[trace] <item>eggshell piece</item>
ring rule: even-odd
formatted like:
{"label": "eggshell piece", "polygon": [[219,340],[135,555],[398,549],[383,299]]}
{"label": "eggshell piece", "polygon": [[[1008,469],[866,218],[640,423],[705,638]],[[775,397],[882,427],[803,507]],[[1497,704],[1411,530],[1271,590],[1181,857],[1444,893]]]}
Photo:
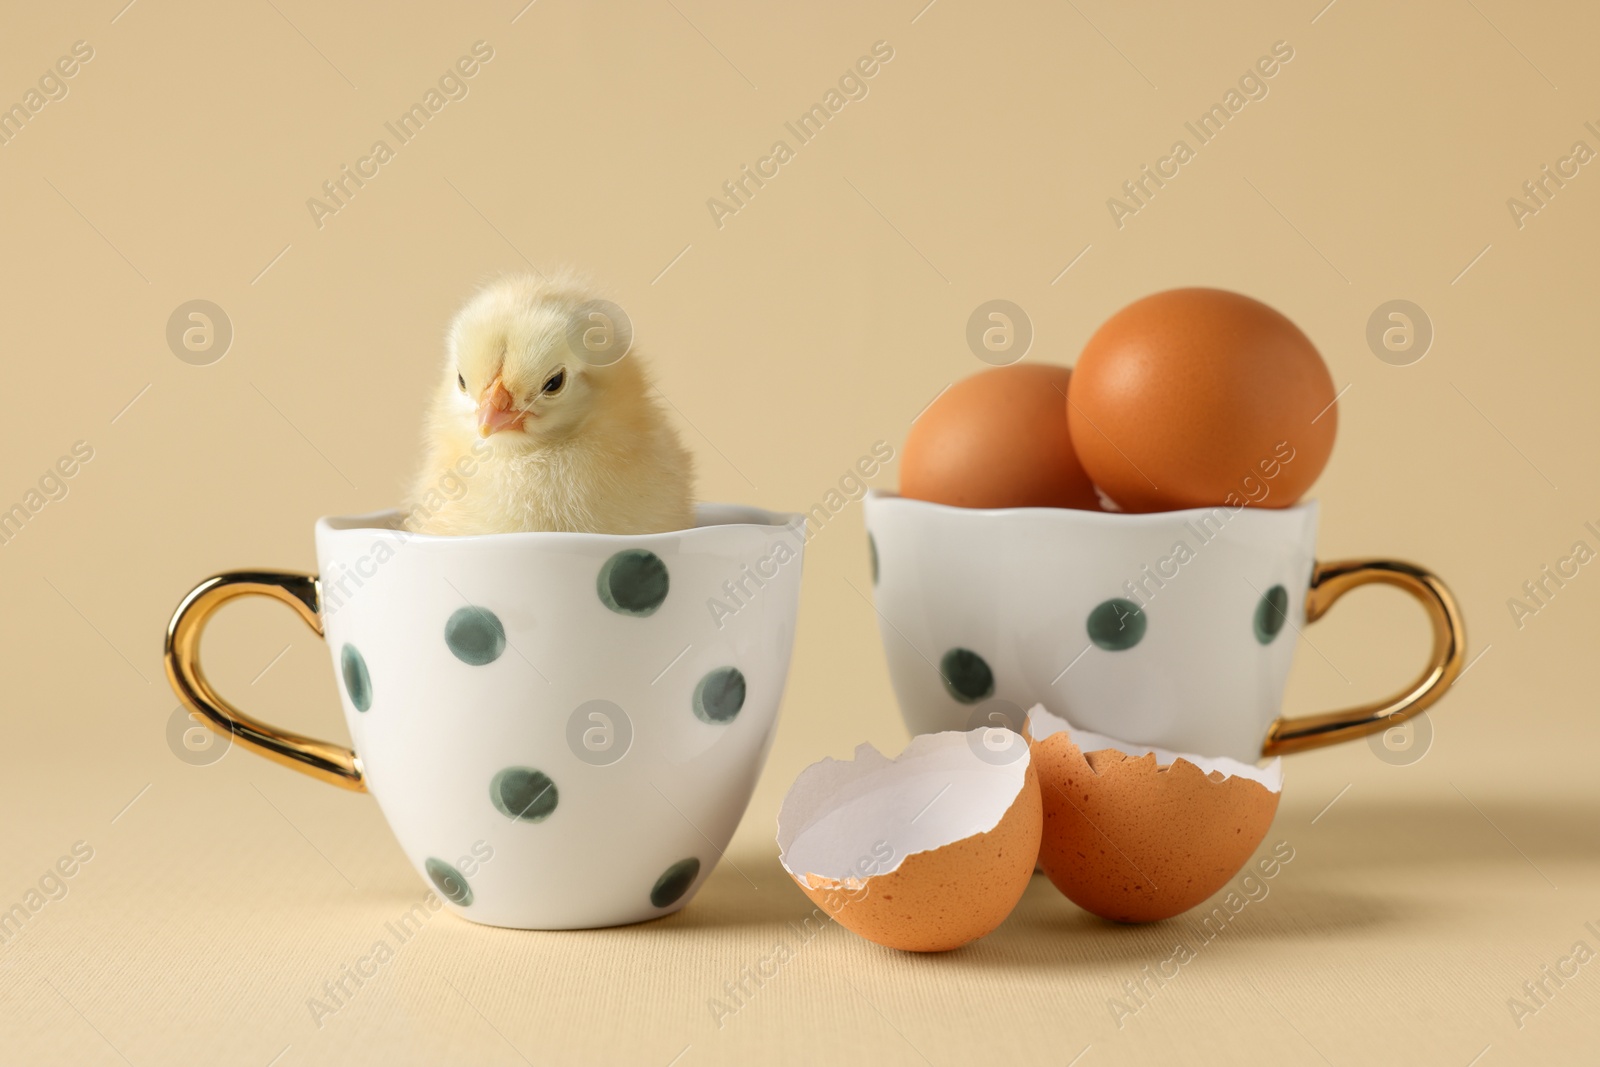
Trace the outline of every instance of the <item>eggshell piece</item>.
{"label": "eggshell piece", "polygon": [[1128,923],[1150,922],[1173,917],[1205,901],[1242,869],[1268,832],[1281,796],[1281,769],[1277,761],[1263,769],[1230,760],[1181,755],[1071,729],[1065,722],[1036,707],[1028,722],[1035,768],[1039,777],[1044,820],[1040,865],[1055,886],[1073,902],[1102,918]]}
{"label": "eggshell piece", "polygon": [[867,744],[857,749],[855,761],[825,760],[805,770],[787,795],[779,819],[780,860],[804,893],[826,913],[852,932],[878,944],[907,951],[934,952],[955,949],[991,932],[1011,913],[1028,885],[1038,855],[1043,816],[1038,780],[1025,742],[1018,737],[1014,757],[1002,764],[980,757],[969,733],[950,732],[918,736],[898,759],[888,760]]}
{"label": "eggshell piece", "polygon": [[903,496],[966,508],[1055,507],[1101,510],[1094,488],[1074,452],[1065,407],[1071,368],[1042,364],[1020,363],[981,371],[950,386],[914,420],[902,451],[900,491]]}
{"label": "eggshell piece", "polygon": [[1337,430],[1336,392],[1326,364],[1305,334],[1283,314],[1245,295],[1216,289],[1190,288],[1157,293],[1129,304],[1106,321],[1088,341],[1072,373],[1067,414],[1074,450],[1091,479],[1124,512],[1145,512],[1228,505],[1281,508],[1295,504],[1318,477],[1329,459]]}

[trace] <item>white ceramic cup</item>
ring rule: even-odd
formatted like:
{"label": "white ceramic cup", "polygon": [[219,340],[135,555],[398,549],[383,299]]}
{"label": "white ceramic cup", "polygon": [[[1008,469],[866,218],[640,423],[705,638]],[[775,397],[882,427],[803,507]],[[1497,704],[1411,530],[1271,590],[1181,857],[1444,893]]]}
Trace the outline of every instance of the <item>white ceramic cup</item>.
{"label": "white ceramic cup", "polygon": [[[1395,561],[1363,560],[1318,564],[1315,560],[1316,502],[1280,509],[1222,507],[1147,514],[1122,514],[1050,508],[962,509],[873,491],[864,503],[880,628],[901,713],[913,734],[1004,723],[1020,731],[1023,710],[1039,703],[1074,726],[1134,743],[1245,762],[1358,737],[1396,725],[1436,701],[1460,671],[1466,638],[1461,618],[1444,583],[1420,567]],[[1413,594],[1426,607],[1435,632],[1431,661],[1415,684],[1391,699],[1323,715],[1284,719],[1278,714],[1299,631],[1352,587],[1370,582],[1393,584]]]}
{"label": "white ceramic cup", "polygon": [[[745,810],[770,746],[792,651],[802,567],[804,518],[727,505],[701,505],[696,529],[631,536],[544,532],[442,537],[402,532],[397,513],[320,520],[315,531],[320,577],[275,572],[231,572],[202,582],[178,607],[167,632],[167,670],[179,697],[213,727],[255,751],[335,784],[373,793],[408,859],[456,913],[481,923],[518,928],[559,929],[610,926],[654,918],[684,907],[719,858]],[[232,706],[206,682],[197,650],[205,621],[223,602],[248,593],[284,600],[328,640],[354,750],[272,728]]]}

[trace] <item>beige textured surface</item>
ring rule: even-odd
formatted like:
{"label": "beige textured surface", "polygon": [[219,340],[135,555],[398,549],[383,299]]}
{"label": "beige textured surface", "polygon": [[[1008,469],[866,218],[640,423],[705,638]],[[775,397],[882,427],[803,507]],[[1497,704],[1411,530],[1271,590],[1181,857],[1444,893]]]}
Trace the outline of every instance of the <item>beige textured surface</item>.
{"label": "beige textured surface", "polygon": [[[1600,950],[1600,788],[1594,776],[1600,580],[1587,565],[1518,626],[1506,602],[1600,526],[1593,313],[1600,179],[1589,164],[1519,229],[1505,201],[1600,127],[1592,6],[1446,2],[1187,5],[906,3],[767,6],[509,0],[403,12],[377,5],[332,14],[302,0],[230,5],[115,0],[8,10],[0,40],[0,103],[16,99],[78,39],[95,55],[0,153],[0,504],[10,506],[81,439],[95,455],[0,553],[5,744],[0,756],[0,905],[16,901],[78,840],[95,855],[0,953],[0,1058],[17,1063],[810,1063],[1055,1063],[1494,1064],[1591,1062],[1600,1008],[1600,963],[1589,963],[1519,1028],[1506,1003],[1581,940]],[[1028,309],[1037,359],[1068,360],[1102,318],[1137,295],[1181,283],[1236,287],[1281,308],[1321,346],[1343,395],[1339,444],[1320,485],[1325,556],[1390,554],[1432,565],[1460,594],[1477,660],[1437,712],[1427,758],[1394,766],[1362,744],[1294,758],[1270,843],[1290,841],[1296,858],[1208,944],[1187,920],[1132,930],[1092,921],[1037,877],[1018,911],[994,936],[946,958],[900,956],[827,928],[720,1020],[712,1009],[810,910],[776,865],[772,817],[800,767],[868,740],[891,752],[903,743],[870,608],[859,506],[848,507],[811,542],[794,672],[770,765],[729,857],[721,867],[685,913],[654,925],[601,933],[517,934],[435,917],[319,1028],[306,1005],[423,893],[367,797],[344,794],[238,752],[196,768],[169,752],[158,640],[171,606],[202,575],[233,566],[309,567],[313,518],[391,505],[407,477],[445,321],[476,280],[523,256],[596,268],[630,311],[701,464],[704,496],[789,508],[818,501],[878,439],[898,445],[912,416],[947,383],[979,366],[962,339],[973,307],[1000,296]],[[342,733],[325,650],[281,610],[248,604],[220,619],[209,646],[216,681],[265,718],[334,737]],[[1426,650],[1420,612],[1384,591],[1341,602],[1300,651],[1287,703],[1301,712],[1346,703],[1404,682]],[[495,50],[470,87],[318,230],[304,203],[479,39]],[[1295,59],[1119,230],[1105,202],[1281,39]],[[881,39],[895,57],[720,230],[704,204]],[[1396,297],[1425,307],[1438,335],[1421,363],[1386,366],[1364,341],[1368,315]],[[190,367],[165,346],[167,316],[194,297],[226,308],[237,335],[220,363]],[[1131,1018],[1107,1005],[1184,942],[1194,956]]]}

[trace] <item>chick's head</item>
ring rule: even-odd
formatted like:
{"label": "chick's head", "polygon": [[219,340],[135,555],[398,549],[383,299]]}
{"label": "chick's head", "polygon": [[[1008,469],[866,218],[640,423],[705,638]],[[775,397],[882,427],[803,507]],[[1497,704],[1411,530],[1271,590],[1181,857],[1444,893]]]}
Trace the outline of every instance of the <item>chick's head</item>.
{"label": "chick's head", "polygon": [[499,280],[477,293],[455,317],[449,332],[448,387],[456,393],[450,409],[479,433],[509,448],[532,447],[566,436],[578,428],[597,404],[609,369],[574,354],[568,336],[593,297],[573,279],[513,276]]}

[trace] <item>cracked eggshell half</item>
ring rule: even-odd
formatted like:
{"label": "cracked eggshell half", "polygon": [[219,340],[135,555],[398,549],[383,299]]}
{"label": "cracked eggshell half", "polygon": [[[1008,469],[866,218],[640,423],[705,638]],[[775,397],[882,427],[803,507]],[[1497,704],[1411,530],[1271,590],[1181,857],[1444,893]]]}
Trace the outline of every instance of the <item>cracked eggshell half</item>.
{"label": "cracked eggshell half", "polygon": [[997,748],[987,743],[994,728],[918,735],[898,757],[889,760],[868,743],[858,747],[852,760],[825,759],[803,770],[786,796],[778,817],[779,860],[809,898],[847,929],[879,945],[910,951],[928,952],[954,949],[993,931],[1011,913],[1029,883],[1039,848],[1043,818],[1039,788],[1027,741],[1006,730],[1013,743]]}
{"label": "cracked eggshell half", "polygon": [[1044,819],[1040,865],[1055,886],[1077,905],[1103,918],[1128,923],[1156,921],[1178,915],[1208,899],[1243,867],[1268,832],[1282,792],[1281,760],[1260,768],[1227,758],[1210,758],[1126,743],[1074,727],[1037,705],[1029,714],[1026,727],[1041,791]]}

